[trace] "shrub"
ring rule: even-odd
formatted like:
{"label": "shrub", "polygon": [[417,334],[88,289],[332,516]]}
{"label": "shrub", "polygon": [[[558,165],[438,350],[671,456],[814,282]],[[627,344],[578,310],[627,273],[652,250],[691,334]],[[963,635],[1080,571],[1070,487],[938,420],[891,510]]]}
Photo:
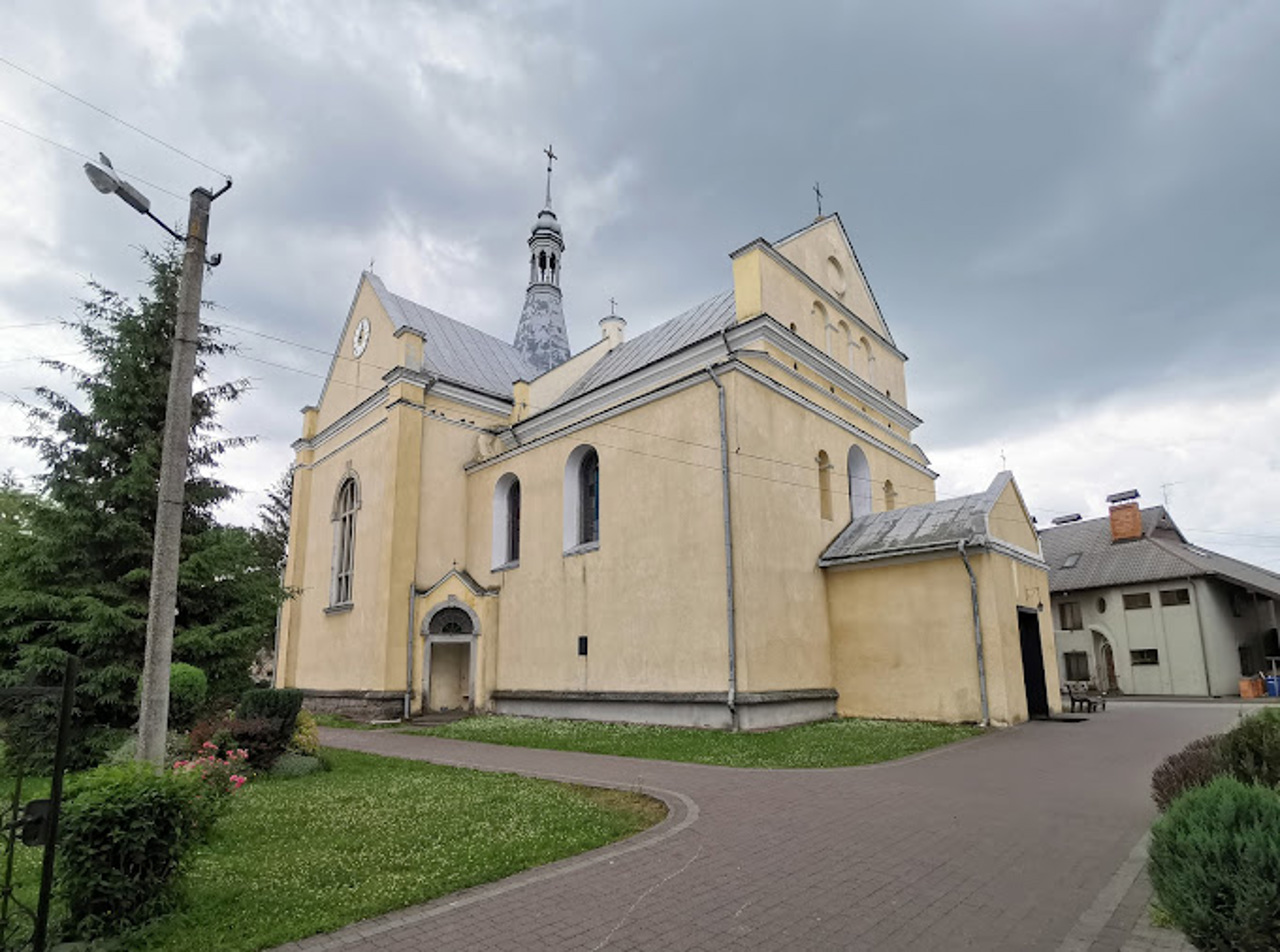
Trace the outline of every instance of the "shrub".
{"label": "shrub", "polygon": [[188,729],[203,709],[208,697],[208,680],[204,672],[198,667],[180,662],[172,664],[170,676],[169,721],[171,726],[176,729]]}
{"label": "shrub", "polygon": [[1231,777],[1220,777],[1203,787],[1191,789],[1176,799],[1153,828],[1149,862],[1150,877],[1161,906],[1197,949],[1237,952],[1259,952],[1276,949],[1276,938],[1280,933],[1280,794],[1262,787],[1246,785]]}
{"label": "shrub", "polygon": [[1223,737],[1221,749],[1226,771],[1244,783],[1257,783],[1274,789],[1280,786],[1280,709],[1265,709],[1240,721]]}
{"label": "shrub", "polygon": [[1152,797],[1161,812],[1165,812],[1174,799],[1186,790],[1206,785],[1225,772],[1220,750],[1222,735],[1211,735],[1191,742],[1182,750],[1167,757],[1155,770],[1152,777]]}
{"label": "shrub", "polygon": [[[125,764],[136,760],[137,743],[138,738],[136,733],[131,733],[113,749],[104,762],[108,764]],[[165,763],[171,763],[188,751],[188,739],[186,733],[178,731],[170,731],[166,734],[165,755]]]}
{"label": "shrub", "polygon": [[166,912],[173,906],[186,855],[211,826],[214,804],[204,796],[194,777],[158,771],[146,763],[102,767],[79,778],[69,792],[60,823],[58,887],[67,904],[71,922],[82,939],[116,935]]}
{"label": "shrub", "polygon": [[238,790],[249,779],[242,773],[249,753],[243,747],[222,753],[212,742],[206,742],[201,752],[190,759],[180,759],[173,762],[172,770],[176,773],[189,775],[197,779],[201,788],[201,795],[214,801],[214,806],[206,819],[211,823],[216,816],[217,807],[223,799]]}
{"label": "shrub", "polygon": [[320,750],[320,742],[317,722],[314,716],[306,710],[301,710],[298,715],[294,732],[288,746],[289,750],[303,755],[314,756]]}
{"label": "shrub", "polygon": [[325,770],[326,766],[318,757],[292,752],[286,752],[279,758],[271,769],[270,776],[284,779],[300,777]]}
{"label": "shrub", "polygon": [[279,720],[264,718],[243,719],[238,717],[223,716],[201,722],[192,729],[189,736],[190,751],[199,755],[211,749],[204,745],[211,743],[219,754],[243,748],[247,754],[247,768],[254,771],[268,771],[284,750],[288,740],[287,735],[282,735]]}
{"label": "shrub", "polygon": [[247,691],[243,694],[236,710],[237,717],[244,719],[279,719],[286,740],[293,735],[296,720],[303,702],[303,692],[299,689],[254,688]]}

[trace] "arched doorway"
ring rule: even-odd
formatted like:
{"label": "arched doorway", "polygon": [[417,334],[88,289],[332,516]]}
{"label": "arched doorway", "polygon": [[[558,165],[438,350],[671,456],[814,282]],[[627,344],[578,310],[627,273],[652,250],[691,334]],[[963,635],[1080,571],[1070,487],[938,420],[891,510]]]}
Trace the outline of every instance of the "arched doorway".
{"label": "arched doorway", "polygon": [[1118,683],[1116,675],[1114,653],[1111,643],[1105,635],[1095,629],[1092,633],[1094,641],[1098,687],[1103,691],[1114,692],[1118,691]]}
{"label": "arched doorway", "polygon": [[470,608],[452,596],[448,601],[437,606],[428,613],[424,626],[427,644],[424,656],[423,686],[423,707],[428,713],[474,709],[474,690],[476,657],[475,640],[479,632],[478,619]]}

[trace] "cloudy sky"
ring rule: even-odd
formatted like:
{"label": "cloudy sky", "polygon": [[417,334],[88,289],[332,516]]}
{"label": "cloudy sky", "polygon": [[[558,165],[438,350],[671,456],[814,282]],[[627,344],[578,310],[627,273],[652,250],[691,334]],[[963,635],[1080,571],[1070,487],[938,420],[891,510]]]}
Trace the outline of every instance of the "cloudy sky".
{"label": "cloudy sky", "polygon": [[[0,100],[0,397],[7,401],[50,379],[37,357],[76,359],[77,341],[51,321],[71,315],[88,276],[131,293],[143,278],[136,247],[158,243],[155,225],[89,188],[71,151],[105,153],[140,181],[163,219],[181,222],[191,187],[219,185],[218,175],[14,69],[28,70],[234,177],[235,187],[214,206],[210,246],[225,258],[204,288],[241,353],[214,366],[217,377],[250,377],[255,389],[223,418],[227,429],[259,440],[226,459],[225,476],[244,491],[227,515],[245,522],[290,458],[301,406],[314,400],[361,270],[371,261],[392,289],[507,339],[513,335],[527,277],[524,238],[543,197],[543,146],[556,144],[556,202],[568,243],[564,281],[571,342],[585,347],[614,296],[633,335],[731,284],[729,252],[757,236],[776,239],[813,219],[813,181],[821,181],[825,210],[839,210],[908,364],[910,407],[927,422],[915,434],[941,474],[940,496],[982,489],[1006,458],[1041,524],[1063,512],[1103,515],[1106,493],[1136,486],[1148,505],[1164,500],[1192,540],[1280,571],[1280,187],[1280,5],[1271,0],[1180,2],[703,2],[275,3],[1,0]],[[0,442],[0,467],[29,477],[39,462],[10,441]],[[26,432],[22,414],[0,402],[0,436]]]}

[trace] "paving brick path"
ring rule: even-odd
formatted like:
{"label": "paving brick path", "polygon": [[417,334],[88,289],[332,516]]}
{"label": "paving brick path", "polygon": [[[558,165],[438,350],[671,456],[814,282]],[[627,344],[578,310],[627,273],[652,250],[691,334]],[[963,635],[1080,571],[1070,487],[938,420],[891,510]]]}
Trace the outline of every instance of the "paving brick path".
{"label": "paving brick path", "polygon": [[1071,950],[1163,947],[1135,944],[1129,933],[1145,921],[1141,854],[1134,852],[1154,815],[1147,788],[1151,771],[1161,758],[1197,736],[1226,728],[1237,714],[1234,705],[1130,704],[1115,706],[1083,723],[1032,723],[891,764],[831,770],[743,770],[502,747],[382,732],[322,731],[324,743],[388,755],[640,789],[666,798],[673,811],[664,824],[620,844],[284,947],[291,950],[458,950],[966,949],[1065,952]]}

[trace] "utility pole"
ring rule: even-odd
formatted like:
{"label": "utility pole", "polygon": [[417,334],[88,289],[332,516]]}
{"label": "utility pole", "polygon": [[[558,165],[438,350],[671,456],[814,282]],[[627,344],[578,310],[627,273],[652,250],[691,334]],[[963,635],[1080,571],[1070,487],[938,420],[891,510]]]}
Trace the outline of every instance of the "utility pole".
{"label": "utility pole", "polygon": [[191,191],[188,226],[181,274],[162,449],[140,709],[137,760],[158,763],[164,760],[168,722],[170,670],[175,623],[180,548],[188,461],[193,386],[200,326],[200,307],[210,209],[213,195],[203,187]]}
{"label": "utility pole", "polygon": [[205,265],[217,267],[222,255],[205,258],[211,203],[231,188],[230,177],[216,193],[200,187],[191,191],[187,234],[179,234],[151,212],[149,199],[117,173],[108,158],[100,152],[100,163],[87,162],[83,168],[92,185],[102,194],[114,194],[139,213],[144,214],[185,245],[180,282],[161,457],[138,731],[137,760],[160,764],[164,761],[168,721],[170,676],[189,447],[193,386],[199,341],[201,292]]}

